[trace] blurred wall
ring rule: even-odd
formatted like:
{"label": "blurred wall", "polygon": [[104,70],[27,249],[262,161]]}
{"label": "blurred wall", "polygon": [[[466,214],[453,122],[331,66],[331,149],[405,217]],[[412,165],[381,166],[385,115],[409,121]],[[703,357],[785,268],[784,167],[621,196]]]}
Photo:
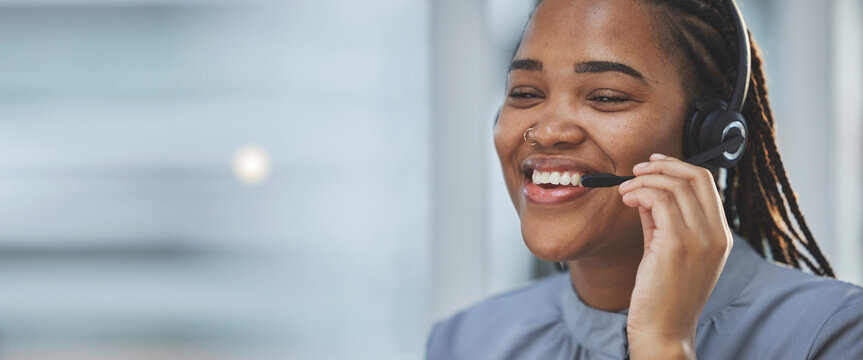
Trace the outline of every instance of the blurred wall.
{"label": "blurred wall", "polygon": [[[0,359],[400,359],[417,357],[422,347],[428,295],[428,259],[430,193],[428,9],[426,3],[413,1],[210,1],[176,0],[58,1],[0,1],[0,285]],[[270,172],[259,183],[248,185],[235,175],[235,155],[246,145],[254,145],[251,158],[236,166],[241,173],[269,164]]]}

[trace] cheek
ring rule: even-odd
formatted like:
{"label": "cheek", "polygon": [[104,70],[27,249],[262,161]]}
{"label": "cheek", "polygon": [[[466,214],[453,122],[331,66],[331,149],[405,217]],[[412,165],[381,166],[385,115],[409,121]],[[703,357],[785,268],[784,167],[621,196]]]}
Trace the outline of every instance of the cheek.
{"label": "cheek", "polygon": [[661,114],[642,113],[620,118],[613,122],[608,123],[598,135],[598,140],[605,144],[603,147],[607,154],[613,161],[616,170],[623,174],[631,174],[633,165],[650,160],[649,156],[654,153],[661,153],[678,158],[682,157],[682,119],[677,119],[674,115],[668,116]]}
{"label": "cheek", "polygon": [[520,193],[521,183],[520,171],[516,168],[515,159],[519,148],[523,142],[523,130],[520,130],[516,124],[509,123],[502,119],[495,125],[493,132],[494,144],[500,163],[506,185],[513,201],[515,201]]}
{"label": "cheek", "polygon": [[511,158],[515,150],[514,137],[511,127],[504,126],[499,123],[494,127],[493,138],[496,151],[501,163],[504,167],[504,171],[507,171],[506,166],[506,159]]}
{"label": "cheek", "polygon": [[606,156],[610,159],[613,166],[612,171],[619,174],[631,174],[632,168],[635,164],[646,160],[650,153],[651,144],[655,138],[656,129],[650,126],[648,122],[624,118],[605,125],[601,131],[595,132],[594,138],[602,149]]}
{"label": "cheek", "polygon": [[507,147],[507,135],[506,128],[502,126],[499,121],[493,128],[493,138],[495,147],[498,155],[501,156],[506,152]]}
{"label": "cheek", "polygon": [[530,123],[522,119],[518,116],[514,116],[507,111],[507,109],[503,109],[500,114],[497,122],[493,128],[493,137],[495,148],[506,172],[508,167],[512,167],[514,163],[513,161],[516,154],[519,149],[524,143],[523,135]]}

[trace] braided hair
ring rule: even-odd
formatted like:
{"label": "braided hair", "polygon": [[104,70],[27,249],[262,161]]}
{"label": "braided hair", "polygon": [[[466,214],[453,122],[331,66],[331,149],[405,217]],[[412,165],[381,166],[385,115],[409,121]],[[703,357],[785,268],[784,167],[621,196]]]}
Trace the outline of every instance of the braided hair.
{"label": "braided hair", "polygon": [[[748,124],[747,150],[738,164],[726,170],[722,195],[725,212],[729,227],[746,239],[762,256],[798,269],[803,265],[819,276],[835,277],[833,270],[817,244],[800,210],[795,193],[790,184],[777,148],[773,117],[767,94],[760,50],[749,31],[752,56],[749,89],[742,113]],[[694,109],[696,101],[713,98],[730,98],[736,73],[737,45],[736,33],[727,0],[644,0],[657,8],[653,23],[662,29],[659,41],[668,52],[682,60],[682,67],[691,73],[685,84],[693,98],[687,101]]]}

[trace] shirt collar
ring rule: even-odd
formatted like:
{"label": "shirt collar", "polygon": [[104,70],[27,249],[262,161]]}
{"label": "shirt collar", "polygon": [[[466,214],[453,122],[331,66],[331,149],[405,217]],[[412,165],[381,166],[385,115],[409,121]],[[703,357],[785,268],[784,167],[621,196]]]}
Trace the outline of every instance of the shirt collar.
{"label": "shirt collar", "polygon": [[609,312],[589,307],[578,296],[572,285],[571,277],[568,272],[559,277],[561,283],[562,307],[563,319],[573,338],[574,343],[582,346],[590,351],[597,352],[616,358],[625,358],[628,353],[625,333],[628,309],[618,312]]}
{"label": "shirt collar", "polygon": [[[563,319],[575,343],[584,347],[588,350],[597,352],[617,358],[625,358],[628,354],[628,345],[626,339],[626,324],[628,309],[618,312],[611,312],[595,309],[588,306],[580,299],[572,286],[571,278],[568,272],[559,277],[561,289],[561,303]],[[747,241],[738,235],[733,233],[733,245],[719,278],[699,318],[699,324],[710,319],[714,315],[733,301],[741,292],[754,272],[759,256]]]}

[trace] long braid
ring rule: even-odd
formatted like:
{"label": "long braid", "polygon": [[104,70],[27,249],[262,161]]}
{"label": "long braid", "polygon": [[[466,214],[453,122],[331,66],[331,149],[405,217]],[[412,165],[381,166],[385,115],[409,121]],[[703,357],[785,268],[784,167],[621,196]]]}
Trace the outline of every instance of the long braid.
{"label": "long braid", "polygon": [[[835,278],[832,268],[817,244],[799,208],[796,195],[791,187],[775,142],[774,118],[770,107],[759,48],[749,32],[752,53],[750,90],[745,100],[743,114],[749,124],[747,150],[740,162],[733,168],[727,170],[724,183],[723,200],[729,227],[740,234],[764,257],[769,253],[773,260],[800,269],[802,264],[816,274]],[[670,34],[674,46],[673,53],[684,58],[696,76],[695,81],[685,85],[698,88],[688,92],[697,96],[729,97],[736,70],[736,33],[725,0],[645,0],[650,3],[661,5],[674,15],[663,17],[663,24]],[[806,249],[806,255],[797,248],[797,243]]]}
{"label": "long braid", "polygon": [[[794,216],[796,222],[803,234],[803,238],[801,238],[800,233],[795,230],[792,223],[788,220],[788,216],[785,205],[780,207],[781,213],[784,221],[807,250],[818,262],[822,269],[811,268],[816,272],[820,270],[823,275],[835,276],[829,262],[825,259],[812,234],[799,208],[796,194],[793,190],[788,179],[780,156],[775,143],[775,136],[770,136],[763,136],[764,140],[764,145],[767,149],[770,164],[775,171],[774,175],[779,182],[783,195],[783,199],[788,205]],[[763,84],[764,80],[761,71],[759,71],[760,78],[756,83],[758,86],[758,91],[764,94],[764,104],[767,104],[766,89]],[[765,106],[764,113],[769,125],[773,123],[772,115],[769,106]],[[773,132],[773,127],[768,125],[767,129]]]}

